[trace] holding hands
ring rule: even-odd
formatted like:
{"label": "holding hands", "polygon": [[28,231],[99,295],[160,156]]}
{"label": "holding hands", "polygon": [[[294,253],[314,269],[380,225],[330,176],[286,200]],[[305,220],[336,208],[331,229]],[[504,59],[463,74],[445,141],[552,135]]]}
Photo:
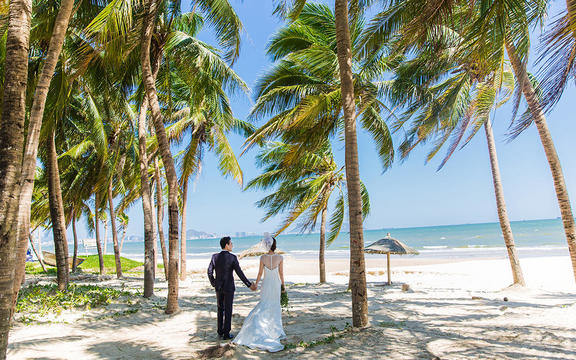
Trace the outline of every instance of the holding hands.
{"label": "holding hands", "polygon": [[257,289],[257,284],[258,283],[254,282],[250,285],[250,288],[252,291],[256,291]]}

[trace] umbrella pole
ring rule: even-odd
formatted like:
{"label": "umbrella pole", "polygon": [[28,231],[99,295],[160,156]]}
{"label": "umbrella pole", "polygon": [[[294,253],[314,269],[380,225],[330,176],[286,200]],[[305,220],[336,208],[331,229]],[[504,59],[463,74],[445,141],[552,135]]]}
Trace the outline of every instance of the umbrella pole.
{"label": "umbrella pole", "polygon": [[388,252],[387,255],[387,269],[388,281],[388,285],[391,285],[391,279],[390,262],[390,252]]}

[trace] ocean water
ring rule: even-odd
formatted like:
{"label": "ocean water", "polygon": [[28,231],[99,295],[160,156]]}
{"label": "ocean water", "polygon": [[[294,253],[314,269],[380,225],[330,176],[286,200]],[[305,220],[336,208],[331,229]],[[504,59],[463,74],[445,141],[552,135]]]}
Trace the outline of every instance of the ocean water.
{"label": "ocean water", "polygon": [[[421,257],[463,258],[470,257],[506,257],[506,251],[502,234],[498,223],[484,223],[480,224],[471,224],[371,230],[366,230],[364,236],[365,246],[386,236],[387,233],[419,251]],[[517,248],[521,257],[542,256],[558,256],[568,254],[561,219],[549,219],[547,220],[515,221],[511,223]],[[317,257],[319,244],[319,233],[310,234],[295,234],[281,235],[277,237],[278,249],[298,257],[313,258]],[[208,258],[211,254],[220,251],[219,239],[196,239],[187,241],[187,258],[193,259]],[[349,233],[343,232],[327,249],[327,258],[345,258],[349,256]],[[234,245],[234,252],[238,253],[259,242],[261,236],[248,236],[246,237],[232,237]],[[123,255],[137,259],[143,259],[143,243],[124,243]]]}
{"label": "ocean water", "polygon": [[[499,223],[482,223],[480,224],[471,224],[402,228],[391,228],[376,230],[365,230],[364,237],[366,246],[386,236],[387,233],[419,251],[419,255],[408,255],[429,258],[468,258],[475,257],[506,258],[506,250]],[[567,256],[568,252],[562,225],[560,218],[543,220],[515,221],[511,223],[516,245],[520,257],[547,256]],[[317,258],[319,243],[319,233],[309,234],[290,234],[277,236],[278,249],[300,258]],[[219,239],[196,239],[187,241],[187,259],[208,259],[211,254],[220,251]],[[326,254],[327,258],[349,258],[349,232],[342,232],[339,236],[327,249]],[[125,242],[121,255],[143,262],[144,242]],[[239,253],[260,241],[261,236],[232,237],[235,253]],[[108,254],[114,254],[111,240],[107,247]],[[43,250],[53,251],[53,246],[44,245]],[[80,244],[79,252],[82,256],[86,253]],[[381,255],[366,254],[368,258]],[[157,257],[161,260],[160,248]],[[72,251],[72,243],[69,250]],[[96,252],[92,250],[88,254]]]}

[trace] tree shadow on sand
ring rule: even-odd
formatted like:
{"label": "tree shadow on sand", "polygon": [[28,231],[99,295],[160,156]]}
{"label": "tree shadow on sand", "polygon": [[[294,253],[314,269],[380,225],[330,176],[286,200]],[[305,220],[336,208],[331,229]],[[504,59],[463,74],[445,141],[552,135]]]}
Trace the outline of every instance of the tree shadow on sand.
{"label": "tree shadow on sand", "polygon": [[152,346],[145,342],[109,341],[90,345],[87,350],[88,352],[93,353],[98,359],[149,359],[153,360],[158,359],[173,359],[174,356],[169,349],[164,349],[156,346]]}

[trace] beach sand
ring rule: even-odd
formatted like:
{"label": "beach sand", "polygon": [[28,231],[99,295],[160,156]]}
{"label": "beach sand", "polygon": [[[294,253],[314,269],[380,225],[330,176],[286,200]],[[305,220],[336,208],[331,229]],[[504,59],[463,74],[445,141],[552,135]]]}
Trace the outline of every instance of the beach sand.
{"label": "beach sand", "polygon": [[[327,258],[328,284],[317,285],[317,261],[287,257],[285,271],[291,310],[283,313],[287,350],[274,354],[233,346],[218,341],[216,335],[216,300],[205,274],[205,260],[189,263],[190,277],[180,285],[180,312],[170,316],[164,314],[161,308],[165,305],[166,283],[158,282],[155,297],[148,299],[139,298],[134,305],[110,305],[106,310],[66,311],[59,316],[50,318],[51,323],[26,325],[16,321],[10,335],[8,359],[195,359],[219,357],[245,359],[377,359],[576,359],[576,288],[569,257],[529,258],[520,260],[528,285],[524,288],[508,288],[511,278],[507,259],[476,259],[472,260],[400,258],[393,257],[392,272],[393,286],[382,286],[385,279],[385,257],[368,259],[367,264],[370,328],[351,330],[351,295],[346,291],[348,260]],[[233,333],[239,330],[244,319],[258,300],[258,295],[237,282],[233,322]],[[141,288],[143,280],[136,278],[102,280],[100,285]],[[241,264],[249,278],[256,277],[257,259],[242,259]],[[410,285],[407,291],[401,290],[404,284]],[[138,308],[134,314],[124,310]]]}

